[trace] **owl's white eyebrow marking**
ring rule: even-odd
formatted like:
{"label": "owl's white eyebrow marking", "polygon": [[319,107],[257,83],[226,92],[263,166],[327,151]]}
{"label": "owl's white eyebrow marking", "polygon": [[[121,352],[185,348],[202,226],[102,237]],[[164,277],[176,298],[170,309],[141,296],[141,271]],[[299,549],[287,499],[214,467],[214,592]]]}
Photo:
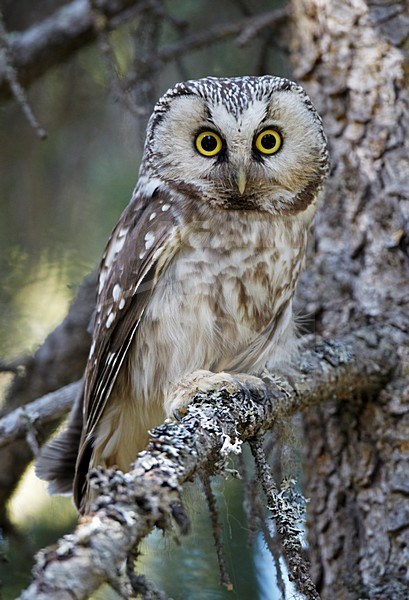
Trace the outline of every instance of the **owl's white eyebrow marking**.
{"label": "owl's white eyebrow marking", "polygon": [[146,250],[149,250],[152,246],[154,242],[155,237],[153,233],[151,232],[147,232],[145,235],[144,240],[145,238],[145,246]]}
{"label": "owl's white eyebrow marking", "polygon": [[108,329],[112,324],[115,318],[116,314],[115,312],[111,312],[108,316],[106,323],[106,328]]}
{"label": "owl's white eyebrow marking", "polygon": [[166,203],[162,206],[161,210],[164,212],[168,211],[170,207],[170,204]]}
{"label": "owl's white eyebrow marking", "polygon": [[149,221],[153,220],[156,216],[156,212],[154,212],[152,213],[151,214],[149,218]]}
{"label": "owl's white eyebrow marking", "polygon": [[123,297],[120,301],[118,306],[119,310],[122,310],[124,308],[125,304],[125,300]]}
{"label": "owl's white eyebrow marking", "polygon": [[118,301],[121,294],[122,290],[121,286],[119,284],[115,284],[114,289],[113,287],[112,295],[115,302],[117,302]]}

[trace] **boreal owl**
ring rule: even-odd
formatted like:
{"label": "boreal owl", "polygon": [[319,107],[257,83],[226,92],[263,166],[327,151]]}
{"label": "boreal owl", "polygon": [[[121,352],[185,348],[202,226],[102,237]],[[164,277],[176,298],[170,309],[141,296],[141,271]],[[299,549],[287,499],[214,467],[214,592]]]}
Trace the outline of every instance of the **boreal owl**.
{"label": "boreal owl", "polygon": [[265,368],[287,361],[295,346],[292,300],[303,263],[309,229],[328,170],[327,145],[321,119],[301,86],[282,77],[207,78],[179,83],[159,100],[149,121],[140,175],[130,203],[122,214],[108,242],[100,268],[95,321],[82,394],[74,406],[67,429],[44,449],[36,472],[49,481],[52,493],[72,491],[79,510],[85,511],[88,502],[87,471],[95,465],[116,466],[126,471],[147,441],[147,432],[177,410],[181,398],[175,391],[182,379],[198,371],[258,374]]}

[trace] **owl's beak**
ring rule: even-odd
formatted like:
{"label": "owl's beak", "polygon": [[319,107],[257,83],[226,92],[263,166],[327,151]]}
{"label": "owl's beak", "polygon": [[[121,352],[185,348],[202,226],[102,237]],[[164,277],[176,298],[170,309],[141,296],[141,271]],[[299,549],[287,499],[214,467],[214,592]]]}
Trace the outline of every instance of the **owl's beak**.
{"label": "owl's beak", "polygon": [[247,178],[246,173],[243,167],[240,167],[237,173],[237,185],[241,196],[244,192],[246,187],[247,182]]}

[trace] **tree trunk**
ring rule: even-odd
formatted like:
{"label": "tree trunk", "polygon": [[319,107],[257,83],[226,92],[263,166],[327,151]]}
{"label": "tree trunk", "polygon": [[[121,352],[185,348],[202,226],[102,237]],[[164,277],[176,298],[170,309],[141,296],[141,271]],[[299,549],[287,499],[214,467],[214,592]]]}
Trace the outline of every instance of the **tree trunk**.
{"label": "tree trunk", "polygon": [[315,229],[315,253],[301,285],[303,308],[315,315],[316,332],[327,336],[376,321],[385,321],[393,331],[402,359],[402,368],[387,388],[377,397],[359,397],[353,402],[336,402],[307,411],[305,415],[305,494],[312,499],[309,508],[309,543],[314,576],[323,599],[408,598],[409,535],[409,508],[407,500],[409,489],[408,449],[408,402],[409,398],[408,349],[409,318],[408,265],[409,230],[408,223],[409,126],[408,113],[408,54],[409,4],[402,2],[351,0],[345,1],[293,0],[292,55],[296,78],[304,85],[323,117],[332,153],[332,173]]}

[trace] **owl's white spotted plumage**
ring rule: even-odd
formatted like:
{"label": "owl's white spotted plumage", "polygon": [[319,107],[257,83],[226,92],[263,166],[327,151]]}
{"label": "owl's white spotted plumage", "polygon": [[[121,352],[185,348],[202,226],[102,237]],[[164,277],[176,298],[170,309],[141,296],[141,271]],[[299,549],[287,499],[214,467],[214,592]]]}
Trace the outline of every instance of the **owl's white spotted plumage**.
{"label": "owl's white spotted plumage", "polygon": [[173,411],[177,382],[197,370],[259,373],[267,365],[285,361],[295,346],[291,302],[304,259],[308,231],[328,169],[327,147],[321,120],[302,88],[289,80],[267,76],[226,79],[207,78],[178,84],[159,100],[149,122],[140,176],[131,201],[113,231],[101,263],[96,316],[91,349],[85,375],[84,392],[73,411],[68,429],[45,449],[38,467],[39,475],[51,481],[54,491],[69,491],[74,476],[74,494],[78,506],[84,508],[87,494],[86,475],[91,465],[116,465],[126,470],[147,441],[147,429],[159,424]]}

